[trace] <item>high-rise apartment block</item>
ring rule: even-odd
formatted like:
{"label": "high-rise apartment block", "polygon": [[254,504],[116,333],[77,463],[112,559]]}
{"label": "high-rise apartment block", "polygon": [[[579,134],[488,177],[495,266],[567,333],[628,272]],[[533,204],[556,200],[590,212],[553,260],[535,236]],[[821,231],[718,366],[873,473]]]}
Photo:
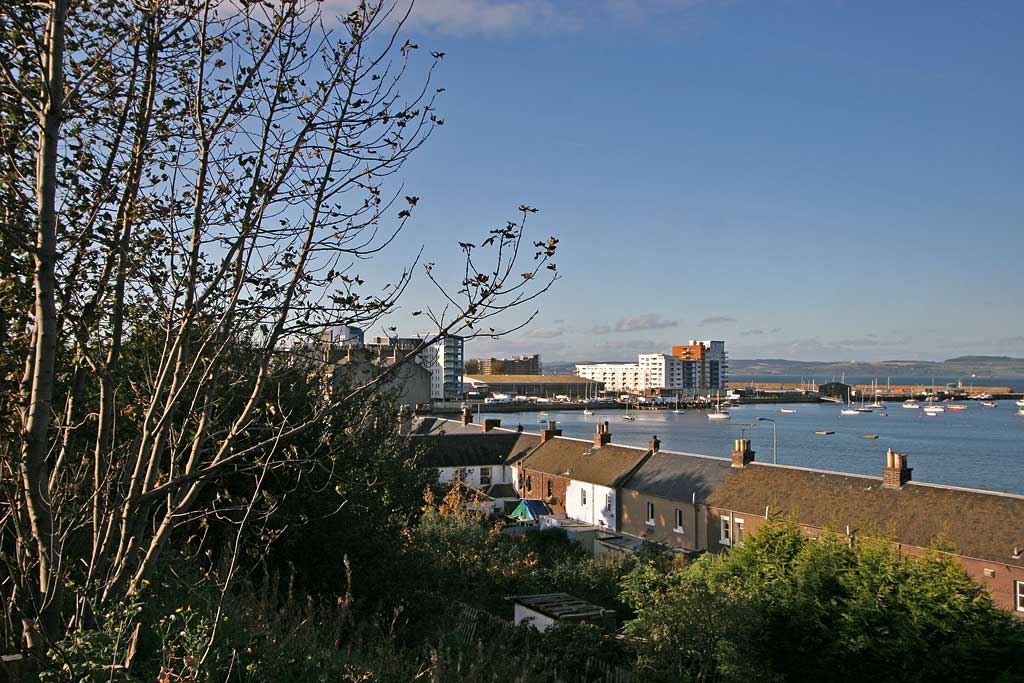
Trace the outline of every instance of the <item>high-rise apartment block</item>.
{"label": "high-rise apartment block", "polygon": [[478,375],[542,375],[542,367],[539,354],[535,354],[531,356],[527,355],[514,356],[506,358],[485,358],[477,360],[479,366]]}
{"label": "high-rise apartment block", "polygon": [[680,390],[693,394],[725,391],[727,378],[727,360],[724,341],[707,340],[703,341],[691,340],[686,346],[673,346],[671,354],[657,353],[639,354],[637,363],[608,363],[576,366],[577,375],[604,383],[607,391],[632,391],[641,392],[658,389]]}
{"label": "high-rise apartment block", "polygon": [[[463,398],[464,352],[464,338],[452,335],[442,338],[424,348],[416,357],[416,362],[431,372],[431,397],[436,400],[455,401]],[[428,335],[422,335],[417,337],[372,337],[366,342],[366,346],[376,346],[395,347],[408,351],[417,348]]]}

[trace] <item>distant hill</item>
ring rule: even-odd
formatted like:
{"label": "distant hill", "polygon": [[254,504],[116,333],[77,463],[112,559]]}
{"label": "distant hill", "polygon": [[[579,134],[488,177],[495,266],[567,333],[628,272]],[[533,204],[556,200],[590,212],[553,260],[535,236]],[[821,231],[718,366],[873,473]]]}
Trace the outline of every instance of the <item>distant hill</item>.
{"label": "distant hill", "polygon": [[1024,359],[998,356],[963,356],[943,361],[894,360],[870,362],[809,362],[772,359],[730,359],[729,374],[735,378],[798,374],[817,377],[837,376],[843,374],[859,376],[892,377],[910,376],[919,377],[937,376],[942,377],[983,378],[987,377],[1010,378],[1024,378]]}
{"label": "distant hill", "polygon": [[[823,378],[843,375],[885,378],[909,377],[970,378],[973,374],[977,380],[988,377],[1001,378],[1024,378],[1024,358],[997,356],[967,355],[936,362],[913,360],[895,360],[863,362],[796,361],[781,359],[729,359],[729,376],[736,379],[777,375],[791,377],[795,375],[808,377]],[[569,362],[544,362],[544,374],[574,374],[576,364],[603,362],[607,361],[580,360]]]}

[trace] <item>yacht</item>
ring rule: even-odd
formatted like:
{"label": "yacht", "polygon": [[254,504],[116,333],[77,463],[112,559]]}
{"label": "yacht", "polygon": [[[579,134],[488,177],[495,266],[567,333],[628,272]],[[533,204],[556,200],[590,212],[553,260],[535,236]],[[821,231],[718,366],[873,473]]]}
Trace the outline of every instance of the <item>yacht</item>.
{"label": "yacht", "polygon": [[993,408],[997,407],[998,404],[994,402],[990,401],[981,401],[981,406],[988,408]]}
{"label": "yacht", "polygon": [[588,408],[585,408],[582,414],[585,416],[590,416],[594,414],[594,411],[593,411]]}
{"label": "yacht", "polygon": [[927,414],[935,414],[943,412],[947,409],[942,406],[936,405],[930,405],[923,408],[923,412]]}
{"label": "yacht", "polygon": [[954,411],[963,411],[967,410],[967,406],[956,404],[954,405],[950,405],[946,407],[947,410]]}
{"label": "yacht", "polygon": [[840,412],[841,415],[857,415],[863,412],[857,409],[842,409]]}
{"label": "yacht", "polygon": [[720,398],[717,403],[715,411],[707,415],[707,418],[711,420],[722,420],[730,418],[730,414],[727,409],[723,411]]}
{"label": "yacht", "polygon": [[913,399],[908,399],[902,403],[902,407],[910,409],[917,409],[921,406]]}
{"label": "yacht", "polygon": [[1024,408],[1024,399],[1021,399],[1016,401],[1016,405],[1020,407]]}
{"label": "yacht", "polygon": [[796,409],[788,408],[780,408],[779,411],[780,413],[791,414],[795,413],[798,411]]}

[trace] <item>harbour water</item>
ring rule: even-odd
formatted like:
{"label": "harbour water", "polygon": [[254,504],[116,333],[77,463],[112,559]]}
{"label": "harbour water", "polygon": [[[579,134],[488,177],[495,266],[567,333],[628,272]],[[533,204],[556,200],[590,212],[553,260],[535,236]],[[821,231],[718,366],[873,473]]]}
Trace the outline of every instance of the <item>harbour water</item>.
{"label": "harbour water", "polygon": [[[624,421],[622,409],[596,410],[594,415],[586,416],[580,411],[558,411],[511,413],[480,413],[480,417],[500,417],[503,426],[513,428],[520,422],[526,431],[538,432],[542,421],[555,420],[565,436],[591,439],[597,423],[608,420],[614,443],[645,447],[653,434],[659,437],[663,449],[725,457],[729,456],[735,438],[750,438],[759,461],[772,462],[772,422],[757,422],[758,416],[777,420],[778,464],[880,476],[887,447],[908,454],[915,481],[1024,494],[1024,416],[1017,416],[1014,401],[1003,401],[995,408],[985,408],[975,402],[966,402],[967,410],[946,412],[928,417],[919,410],[903,408],[900,403],[889,404],[885,418],[876,412],[848,416],[839,414],[840,406],[832,404],[804,404],[781,406],[777,404],[744,405],[731,408],[731,420],[709,421],[704,410],[688,410],[678,415],[669,410],[632,411],[636,421]],[[822,430],[835,432],[825,437],[814,432]],[[796,409],[796,413],[780,413],[781,408]],[[864,439],[865,434],[878,434],[878,439]]]}

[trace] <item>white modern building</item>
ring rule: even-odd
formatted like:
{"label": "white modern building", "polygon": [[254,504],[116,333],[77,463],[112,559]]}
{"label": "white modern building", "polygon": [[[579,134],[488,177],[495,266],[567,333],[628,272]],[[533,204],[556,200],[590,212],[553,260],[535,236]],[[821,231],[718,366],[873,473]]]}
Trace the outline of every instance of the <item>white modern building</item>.
{"label": "white modern building", "polygon": [[727,379],[727,360],[724,341],[712,340],[690,340],[688,345],[673,347],[673,354],[657,353],[638,354],[638,363],[613,363],[576,365],[576,373],[583,378],[604,382],[607,391],[643,392],[658,389],[680,390],[689,393],[705,393],[725,391]]}
{"label": "white modern building", "polygon": [[640,383],[640,369],[638,364],[632,363],[601,363],[603,364],[576,365],[576,374],[582,378],[603,383],[605,391],[631,391],[636,390]]}
{"label": "white modern building", "polygon": [[446,336],[436,342],[425,350],[421,356],[425,366],[432,372],[432,385],[431,390],[433,399],[450,401],[463,399],[464,351],[464,341],[462,337],[456,336]]}

